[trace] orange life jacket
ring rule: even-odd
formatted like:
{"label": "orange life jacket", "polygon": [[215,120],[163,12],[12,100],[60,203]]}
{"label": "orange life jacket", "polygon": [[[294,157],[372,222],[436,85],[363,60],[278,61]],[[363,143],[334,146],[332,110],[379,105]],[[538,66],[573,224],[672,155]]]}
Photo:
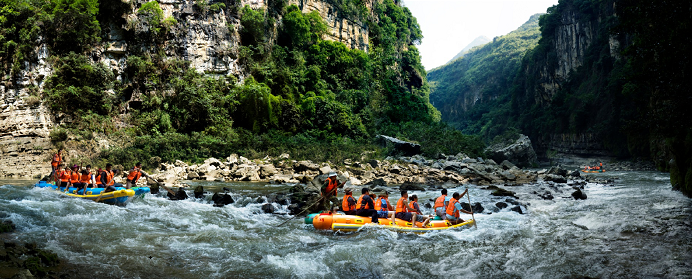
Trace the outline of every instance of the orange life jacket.
{"label": "orange life jacket", "polygon": [[[342,209],[345,211],[352,211],[356,210],[356,205],[352,195],[345,195],[342,202]],[[350,199],[351,201],[348,200]]]}
{"label": "orange life jacket", "polygon": [[439,197],[435,200],[434,207],[434,209],[436,209],[440,207],[444,207],[444,202],[447,196],[448,195],[443,195]]}
{"label": "orange life jacket", "polygon": [[88,172],[85,174],[81,174],[81,177],[80,182],[82,183],[86,183],[87,185],[90,181],[91,175],[92,174]]}
{"label": "orange life jacket", "polygon": [[363,197],[367,195],[364,194],[360,196],[357,202],[356,208],[359,209],[371,209],[368,203],[363,203]]}
{"label": "orange life jacket", "polygon": [[71,175],[71,171],[68,171],[64,170],[60,172],[59,177],[61,182],[69,182]]}
{"label": "orange life jacket", "polygon": [[101,177],[104,172],[106,175],[106,185],[104,186],[110,186],[114,185],[114,181],[113,179],[114,175],[113,171],[102,170],[102,172],[100,172],[97,178],[97,184],[101,184]]}
{"label": "orange life jacket", "polygon": [[72,171],[70,177],[70,183],[75,184],[80,182],[80,176],[79,172],[75,171]]}
{"label": "orange life jacket", "polygon": [[138,182],[137,181],[141,176],[141,169],[136,167],[133,167],[133,168],[128,175],[127,180],[134,182]]}
{"label": "orange life jacket", "polygon": [[[416,206],[414,205],[418,204],[414,201],[412,201],[409,203],[409,207],[416,209]],[[417,213],[421,213],[420,210],[421,209],[418,209]]]}
{"label": "orange life jacket", "polygon": [[61,162],[62,161],[60,156],[59,153],[55,153],[57,154],[54,154],[51,165],[54,167],[57,167]]}
{"label": "orange life jacket", "polygon": [[403,213],[408,212],[408,210],[406,207],[406,198],[402,197],[398,200],[396,208],[396,211],[394,212],[398,213],[402,212]]}
{"label": "orange life jacket", "polygon": [[[337,190],[334,189],[337,188],[338,184],[338,180],[336,178],[334,179],[328,178],[324,181],[328,181],[328,184],[325,190],[326,192],[325,194],[331,195],[335,195],[337,194]],[[333,191],[335,192],[332,192]]]}
{"label": "orange life jacket", "polygon": [[388,211],[388,203],[389,203],[387,199],[383,197],[381,197],[377,199],[375,203],[375,209],[379,211]]}
{"label": "orange life jacket", "polygon": [[459,218],[460,216],[459,211],[455,208],[455,204],[459,201],[457,199],[451,198],[448,205],[446,209],[446,214],[451,215],[449,216],[454,216],[455,218]]}

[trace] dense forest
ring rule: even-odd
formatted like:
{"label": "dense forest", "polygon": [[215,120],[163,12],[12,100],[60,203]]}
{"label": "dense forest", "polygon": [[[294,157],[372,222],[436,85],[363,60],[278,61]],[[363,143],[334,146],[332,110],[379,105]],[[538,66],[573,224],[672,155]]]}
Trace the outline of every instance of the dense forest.
{"label": "dense forest", "polygon": [[[17,76],[26,62],[37,59],[36,45],[43,40],[47,43],[53,72],[46,80],[43,90],[32,89],[31,101],[48,105],[59,126],[51,132],[51,138],[59,147],[64,142],[90,140],[96,137],[105,137],[120,143],[83,160],[107,161],[128,164],[138,161],[154,163],[174,160],[199,161],[211,156],[222,157],[234,152],[252,158],[290,153],[293,158],[340,162],[345,158],[359,158],[363,156],[385,156],[391,151],[374,146],[375,134],[385,134],[421,143],[426,155],[466,153],[473,156],[481,155],[483,143],[475,137],[466,136],[439,121],[439,112],[428,102],[429,89],[416,45],[423,38],[418,24],[408,9],[391,0],[375,1],[370,11],[361,0],[325,1],[337,8],[340,15],[364,22],[368,27],[370,48],[366,51],[352,49],[341,43],[323,39],[329,27],[316,11],[305,13],[285,0],[269,0],[265,8],[253,9],[234,0],[217,2],[195,1],[197,13],[223,12],[239,19],[240,26],[228,26],[229,30],[238,30],[240,45],[236,58],[241,62],[243,75],[215,76],[198,72],[185,61],[167,56],[161,44],[180,25],[174,17],[166,17],[158,2],[130,3],[113,0],[3,0],[0,15],[0,57],[5,77]],[[108,66],[91,59],[113,25],[125,27],[125,35],[130,41],[124,75],[117,78]],[[124,20],[131,11],[136,11],[136,21]]]}
{"label": "dense forest", "polygon": [[[444,119],[467,132],[478,134],[488,141],[504,134],[520,132],[529,135],[534,142],[547,142],[551,135],[588,133],[595,135],[610,154],[622,158],[647,158],[655,161],[659,169],[671,172],[671,184],[687,193],[692,193],[692,132],[688,109],[692,102],[688,75],[691,64],[689,50],[692,3],[684,1],[561,0],[558,5],[551,7],[539,18],[540,38],[536,46],[525,52],[518,68],[507,76],[503,87],[496,87],[477,102],[463,110],[445,110],[444,105],[438,105]],[[445,89],[473,85],[477,88],[490,88],[499,82],[495,79],[462,78],[461,82],[451,82],[449,77],[471,72],[490,73],[501,70],[501,66],[513,62],[515,58],[506,58],[454,71],[454,65],[471,64],[474,56],[470,54],[465,57],[469,62],[456,61],[428,74],[433,86],[431,98],[436,105],[452,102],[458,98],[457,94],[469,94],[474,90]],[[569,72],[566,78],[561,79],[553,74],[566,62],[565,53],[558,52],[559,36],[577,22],[593,36],[580,61],[580,66]],[[547,85],[556,85],[554,91],[546,90]]]}

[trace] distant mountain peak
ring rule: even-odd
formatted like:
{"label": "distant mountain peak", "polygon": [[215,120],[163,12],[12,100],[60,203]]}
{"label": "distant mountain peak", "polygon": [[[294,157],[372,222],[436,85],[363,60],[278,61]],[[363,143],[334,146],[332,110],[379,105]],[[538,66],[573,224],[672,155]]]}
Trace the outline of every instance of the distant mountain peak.
{"label": "distant mountain peak", "polygon": [[491,41],[492,40],[485,36],[480,36],[476,38],[470,43],[465,47],[457,54],[450,60],[446,63],[444,64],[447,64],[461,57],[474,47],[478,46],[483,45]]}

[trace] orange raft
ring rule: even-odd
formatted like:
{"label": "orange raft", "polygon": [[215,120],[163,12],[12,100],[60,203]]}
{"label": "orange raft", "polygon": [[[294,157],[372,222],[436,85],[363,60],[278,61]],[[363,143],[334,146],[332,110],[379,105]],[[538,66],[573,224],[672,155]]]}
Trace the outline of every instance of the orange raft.
{"label": "orange raft", "polygon": [[[471,219],[461,223],[453,225],[446,220],[432,220],[424,227],[412,227],[412,223],[397,218],[394,225],[389,218],[379,218],[379,223],[375,224],[371,223],[371,218],[361,216],[337,214],[322,213],[314,216],[312,223],[315,228],[319,230],[346,231],[356,231],[369,224],[374,227],[380,227],[396,231],[404,232],[423,233],[433,231],[450,229],[473,225],[475,221]],[[417,226],[422,225],[418,221]]]}

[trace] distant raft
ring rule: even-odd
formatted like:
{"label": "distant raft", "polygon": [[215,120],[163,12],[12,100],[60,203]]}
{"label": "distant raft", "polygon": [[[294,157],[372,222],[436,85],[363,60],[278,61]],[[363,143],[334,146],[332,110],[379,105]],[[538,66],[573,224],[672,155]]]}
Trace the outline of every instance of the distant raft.
{"label": "distant raft", "polygon": [[585,173],[600,173],[605,172],[605,169],[603,168],[594,167],[588,168],[588,167],[581,170],[581,171]]}
{"label": "distant raft", "polygon": [[[320,213],[318,214],[310,214],[305,219],[305,223],[312,224],[316,229],[321,230],[344,231],[356,231],[367,225],[368,226],[387,229],[400,232],[423,233],[434,231],[444,230],[472,226],[476,222],[473,220],[468,220],[460,224],[452,225],[448,220],[431,220],[424,228],[416,227],[412,227],[412,223],[397,218],[394,225],[389,218],[378,218],[379,224],[371,224],[371,217],[366,217],[351,215]],[[420,221],[416,223],[420,226]]]}
{"label": "distant raft", "polygon": [[86,195],[84,195],[83,190],[72,187],[68,188],[66,193],[64,187],[57,189],[56,185],[44,181],[40,181],[33,186],[40,188],[50,188],[59,193],[62,193],[70,197],[80,198],[90,200],[102,202],[107,204],[124,205],[132,199],[137,192],[144,194],[149,192],[149,187],[137,187],[130,189],[126,189],[123,187],[116,187],[116,191],[108,192],[101,194],[106,188],[86,188]]}

